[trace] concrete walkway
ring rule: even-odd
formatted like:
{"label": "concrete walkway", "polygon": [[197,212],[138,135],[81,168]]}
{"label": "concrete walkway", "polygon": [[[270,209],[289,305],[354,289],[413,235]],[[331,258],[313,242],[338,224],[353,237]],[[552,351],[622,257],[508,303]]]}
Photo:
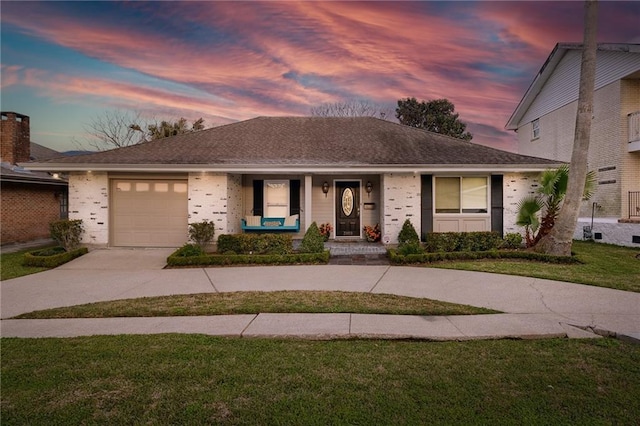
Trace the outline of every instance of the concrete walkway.
{"label": "concrete walkway", "polygon": [[[56,269],[0,283],[0,332],[3,337],[65,337],[102,334],[199,333],[221,336],[323,338],[411,338],[431,340],[458,340],[498,338],[596,337],[600,335],[611,335],[640,342],[640,294],[596,287],[523,277],[418,267],[335,265],[162,269],[171,250],[154,249],[142,250],[110,249],[94,251]],[[347,314],[268,314],[198,317],[117,318],[89,319],[17,320],[8,318],[36,310],[94,302],[151,296],[242,291],[275,291],[280,290],[314,290],[383,293],[433,299],[495,309],[506,313],[493,315],[423,317],[417,316]]]}

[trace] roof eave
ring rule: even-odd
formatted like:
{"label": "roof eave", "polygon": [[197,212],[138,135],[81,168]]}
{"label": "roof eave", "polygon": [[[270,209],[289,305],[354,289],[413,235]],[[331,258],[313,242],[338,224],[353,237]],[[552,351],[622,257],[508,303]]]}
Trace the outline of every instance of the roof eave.
{"label": "roof eave", "polygon": [[404,173],[408,172],[423,173],[436,171],[445,173],[462,171],[467,172],[486,172],[490,171],[513,172],[534,172],[560,166],[563,162],[553,162],[541,164],[524,163],[512,164],[400,164],[366,165],[359,164],[293,165],[236,164],[224,165],[200,164],[137,164],[133,165],[121,164],[89,164],[49,163],[33,163],[25,164],[26,168],[36,171],[79,172],[113,172],[144,173],[179,172],[183,173],[196,172],[240,173],[282,173],[319,174],[356,172],[368,174],[391,173]]}
{"label": "roof eave", "polygon": [[515,109],[505,126],[506,130],[517,130],[520,120],[532,103],[535,98],[550,76],[557,65],[565,54],[572,46],[567,43],[557,43],[549,55]]}

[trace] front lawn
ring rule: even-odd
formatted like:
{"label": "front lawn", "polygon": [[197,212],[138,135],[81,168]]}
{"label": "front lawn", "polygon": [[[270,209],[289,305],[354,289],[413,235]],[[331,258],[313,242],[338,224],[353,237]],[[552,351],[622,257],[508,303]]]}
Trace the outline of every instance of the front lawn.
{"label": "front lawn", "polygon": [[497,273],[532,277],[571,282],[611,288],[628,291],[640,292],[640,259],[635,257],[640,253],[640,248],[631,248],[599,243],[580,241],[574,241],[572,247],[576,257],[581,263],[571,264],[559,264],[513,260],[495,260],[449,261],[431,263],[427,266],[433,267]]}
{"label": "front lawn", "polygon": [[640,413],[640,347],[610,339],[514,341],[429,342],[360,340],[319,342],[315,341],[220,338],[197,335],[157,335],[149,336],[103,336],[65,339],[2,339],[2,382],[1,409],[2,425],[103,424],[264,424],[298,425],[359,424],[636,424]]}
{"label": "front lawn", "polygon": [[45,267],[23,266],[24,254],[35,249],[31,248],[31,249],[13,253],[4,253],[0,254],[0,280],[6,280],[39,272],[49,269]]}

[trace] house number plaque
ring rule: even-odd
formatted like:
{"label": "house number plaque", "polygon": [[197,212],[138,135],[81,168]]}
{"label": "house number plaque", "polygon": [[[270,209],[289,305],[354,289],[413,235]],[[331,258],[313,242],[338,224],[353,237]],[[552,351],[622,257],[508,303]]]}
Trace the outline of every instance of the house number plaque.
{"label": "house number plaque", "polygon": [[354,196],[352,188],[345,188],[342,195],[342,208],[343,212],[346,217],[350,216],[353,211],[354,205]]}

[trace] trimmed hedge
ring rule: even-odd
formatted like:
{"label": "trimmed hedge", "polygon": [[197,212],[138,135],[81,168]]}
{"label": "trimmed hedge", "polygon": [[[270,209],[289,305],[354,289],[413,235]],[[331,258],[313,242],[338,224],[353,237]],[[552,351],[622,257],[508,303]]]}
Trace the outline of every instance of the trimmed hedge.
{"label": "trimmed hedge", "polygon": [[200,266],[249,265],[268,265],[313,264],[325,264],[329,262],[330,252],[327,250],[320,253],[300,253],[278,254],[218,254],[183,257],[172,254],[167,259],[168,266]]}
{"label": "trimmed hedge", "polygon": [[559,264],[570,264],[581,263],[577,258],[569,256],[557,256],[549,255],[528,251],[504,251],[492,250],[488,251],[442,252],[404,255],[398,253],[397,250],[389,249],[388,253],[391,264],[409,264],[430,263],[439,261],[454,260],[498,259],[520,259]]}
{"label": "trimmed hedge", "polygon": [[225,253],[232,252],[236,254],[287,254],[293,252],[293,241],[291,235],[281,234],[254,234],[245,233],[241,234],[223,234],[218,237],[217,246],[218,253]]}
{"label": "trimmed hedge", "polygon": [[39,267],[54,268],[70,261],[89,252],[85,246],[71,251],[63,251],[57,254],[50,254],[55,250],[50,249],[24,253],[23,266],[34,266]]}
{"label": "trimmed hedge", "polygon": [[444,233],[430,233],[426,234],[425,248],[429,252],[469,252],[494,250],[500,247],[505,243],[498,232],[446,232]]}

